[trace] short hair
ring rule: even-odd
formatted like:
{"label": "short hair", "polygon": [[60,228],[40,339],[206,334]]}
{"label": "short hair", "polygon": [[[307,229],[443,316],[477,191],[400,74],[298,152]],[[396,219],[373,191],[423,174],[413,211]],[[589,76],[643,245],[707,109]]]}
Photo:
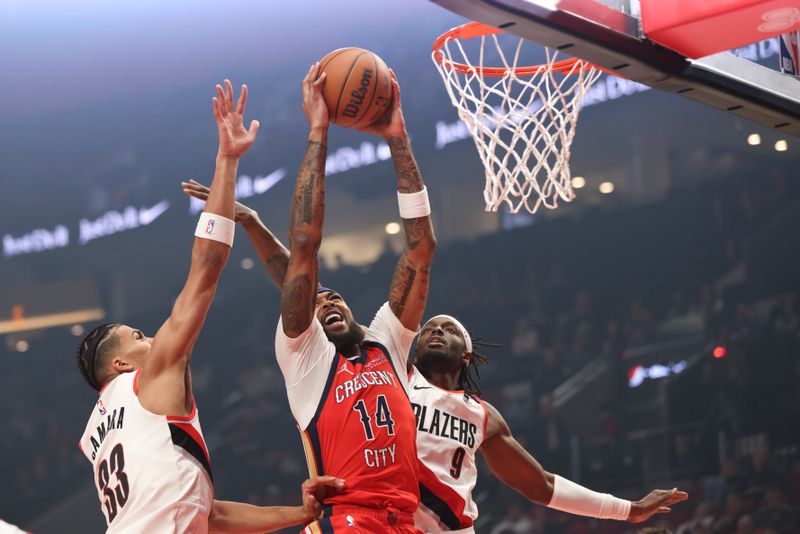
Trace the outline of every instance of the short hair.
{"label": "short hair", "polygon": [[114,338],[110,337],[111,332],[121,324],[117,323],[105,323],[93,328],[80,344],[77,354],[77,360],[82,376],[93,389],[100,391],[103,385],[98,378],[98,370],[102,370],[105,366],[110,358],[111,353],[116,349],[118,344]]}

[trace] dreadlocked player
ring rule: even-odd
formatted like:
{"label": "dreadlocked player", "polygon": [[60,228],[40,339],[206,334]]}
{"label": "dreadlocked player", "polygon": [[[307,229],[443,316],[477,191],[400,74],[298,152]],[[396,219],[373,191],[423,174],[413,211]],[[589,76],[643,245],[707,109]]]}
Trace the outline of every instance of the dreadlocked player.
{"label": "dreadlocked player", "polygon": [[480,450],[493,475],[531,501],[554,509],[590,517],[641,522],[656,513],[669,512],[672,504],[685,500],[689,495],[679,490],[655,490],[639,501],[632,502],[592,491],[562,477],[548,472],[516,441],[498,410],[478,397],[477,366],[488,360],[474,349],[480,342],[473,342],[468,332],[458,320],[448,315],[432,317],[421,329],[417,346],[415,363],[410,368],[410,397],[418,422],[417,446],[420,463],[420,485],[421,505],[415,516],[416,526],[427,533],[443,532],[474,533],[473,523],[479,513],[471,495],[477,479],[475,453]]}
{"label": "dreadlocked player", "polygon": [[216,171],[205,210],[197,226],[188,278],[168,318],[153,338],[129,326],[114,323],[96,326],[83,341],[78,352],[79,367],[88,384],[100,393],[79,444],[90,463],[108,530],[114,533],[147,534],[270,531],[311,521],[321,512],[321,502],[328,492],[343,488],[343,481],[326,476],[303,484],[303,507],[260,507],[215,500],[209,459],[192,390],[190,363],[193,347],[203,325],[233,241],[234,189],[239,159],[254,142],[259,125],[255,120],[247,131],[242,119],[248,95],[245,85],[234,108],[232,85],[225,79],[225,92],[218,84],[213,106],[219,137]]}
{"label": "dreadlocked player", "polygon": [[[471,493],[477,481],[475,454],[480,449],[495,476],[533,502],[580,515],[640,522],[659,512],[668,512],[670,505],[686,499],[688,494],[675,490],[655,490],[639,501],[632,502],[589,490],[562,477],[547,472],[514,438],[506,422],[494,407],[479,398],[477,366],[488,361],[475,347],[495,345],[471,339],[465,328],[453,317],[442,315],[431,318],[423,327],[418,340],[416,361],[409,368],[409,397],[418,422],[416,439],[419,461],[419,482],[421,505],[415,515],[416,527],[429,533],[442,532],[474,533],[473,523],[479,514]],[[237,201],[235,209],[235,221],[243,225],[266,271],[279,288],[283,285],[289,252],[262,222],[255,211]],[[185,193],[203,200],[208,199],[208,188],[194,181],[181,184]]]}

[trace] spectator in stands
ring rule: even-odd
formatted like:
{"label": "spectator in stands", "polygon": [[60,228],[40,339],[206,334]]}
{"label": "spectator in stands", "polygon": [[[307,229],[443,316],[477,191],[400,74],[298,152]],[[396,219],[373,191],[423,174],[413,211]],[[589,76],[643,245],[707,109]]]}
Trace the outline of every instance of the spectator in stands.
{"label": "spectator in stands", "polygon": [[679,525],[674,534],[694,534],[698,526],[701,526],[707,528],[713,523],[714,519],[711,505],[707,502],[700,502],[696,507],[691,518]]}
{"label": "spectator in stands", "polygon": [[753,521],[759,530],[771,528],[778,532],[784,533],[797,532],[798,525],[797,516],[797,510],[787,504],[781,491],[778,487],[772,486],[767,490],[763,506],[753,514]]}
{"label": "spectator in stands", "polygon": [[551,466],[555,472],[564,472],[568,467],[570,437],[566,425],[561,417],[554,408],[551,395],[545,394],[539,397],[539,421],[532,427],[537,429],[533,449],[541,459],[543,465]]}
{"label": "spectator in stands", "polygon": [[517,320],[516,326],[511,348],[511,353],[515,356],[521,356],[530,357],[539,347],[539,337],[537,329],[536,330],[525,315]]}
{"label": "spectator in stands", "polygon": [[729,493],[726,498],[724,507],[722,512],[714,521],[711,530],[712,532],[721,534],[730,532],[735,529],[740,516],[743,512],[743,507],[741,499],[736,493]]}

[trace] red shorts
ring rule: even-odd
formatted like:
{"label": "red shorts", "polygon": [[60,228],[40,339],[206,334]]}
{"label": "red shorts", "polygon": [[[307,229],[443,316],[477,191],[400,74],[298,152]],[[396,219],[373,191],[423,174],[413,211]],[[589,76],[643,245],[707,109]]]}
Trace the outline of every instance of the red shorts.
{"label": "red shorts", "polygon": [[392,510],[355,507],[334,506],[332,510],[332,514],[325,517],[308,525],[301,534],[422,534],[421,530],[415,529],[413,515]]}

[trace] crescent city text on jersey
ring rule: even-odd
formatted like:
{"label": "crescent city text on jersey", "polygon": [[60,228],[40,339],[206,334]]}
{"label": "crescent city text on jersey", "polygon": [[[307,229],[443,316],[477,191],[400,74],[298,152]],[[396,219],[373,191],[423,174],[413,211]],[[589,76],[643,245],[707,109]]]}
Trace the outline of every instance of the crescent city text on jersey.
{"label": "crescent city text on jersey", "polygon": [[[334,394],[337,403],[341,403],[357,392],[370,386],[389,385],[397,388],[398,386],[395,375],[388,371],[379,370],[375,371],[363,371],[344,382],[336,386]],[[345,363],[337,373],[347,372],[354,374]]]}
{"label": "crescent city text on jersey", "polygon": [[[119,410],[114,409],[112,413],[107,414],[106,421],[101,422],[96,428],[96,438],[94,434],[89,438],[93,449],[91,454],[92,460],[95,460],[98,449],[110,431],[123,428],[125,407],[120,407]],[[101,415],[105,415],[106,410],[101,401],[98,401],[98,409]]]}

